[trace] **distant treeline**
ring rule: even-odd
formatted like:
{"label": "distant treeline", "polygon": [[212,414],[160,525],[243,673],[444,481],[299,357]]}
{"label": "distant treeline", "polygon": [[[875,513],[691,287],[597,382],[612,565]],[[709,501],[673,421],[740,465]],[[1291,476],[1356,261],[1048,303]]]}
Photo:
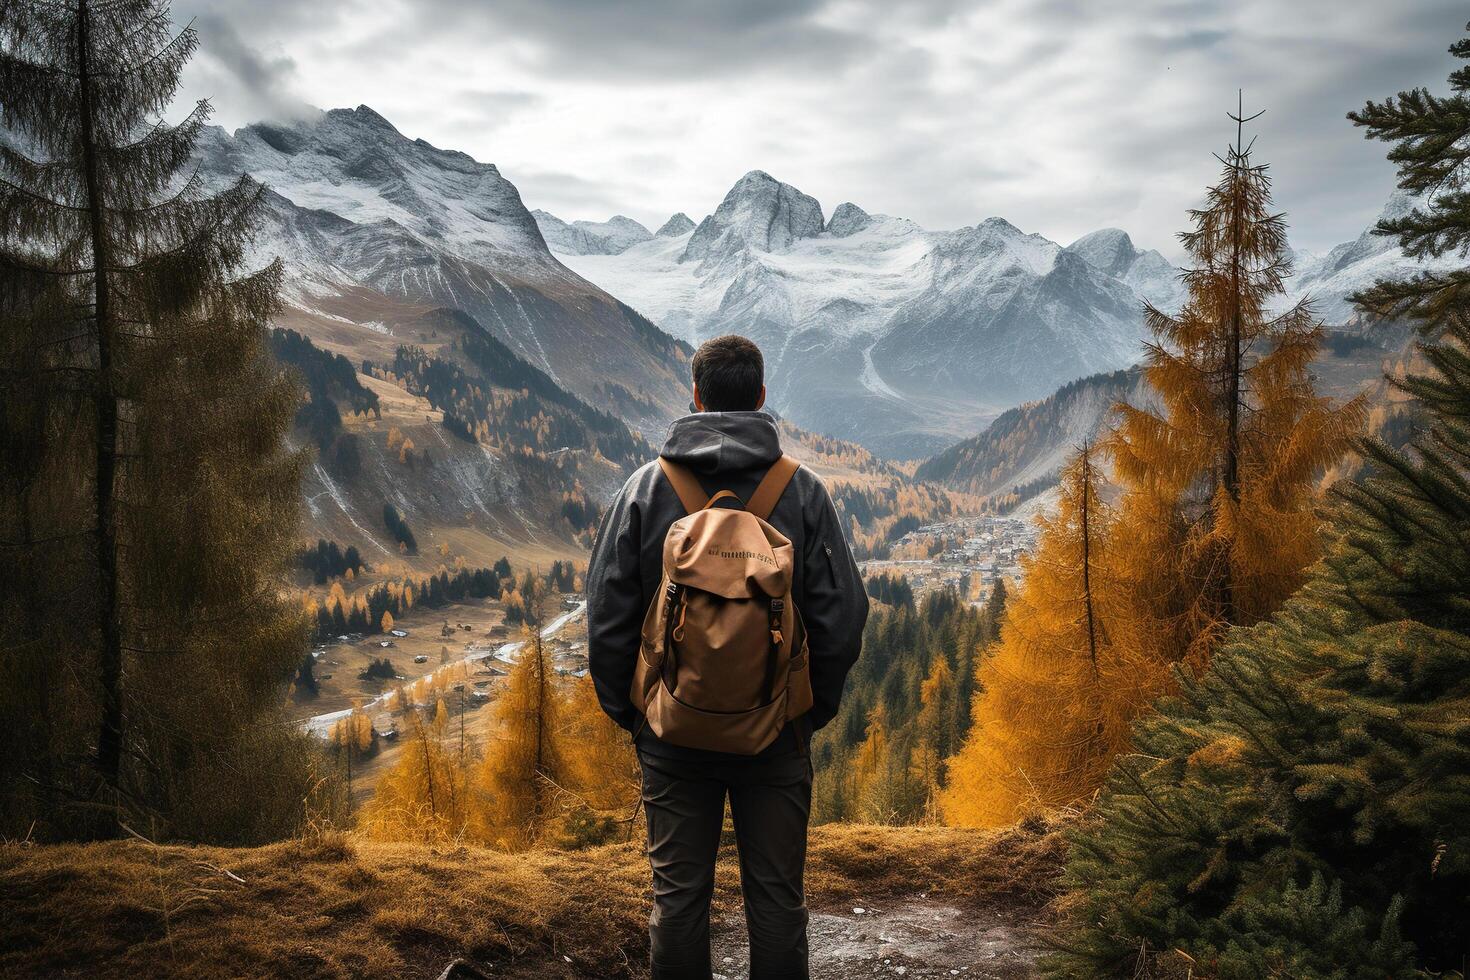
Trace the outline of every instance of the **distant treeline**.
{"label": "distant treeline", "polygon": [[417,540],[407,522],[401,515],[393,504],[385,502],[383,512],[384,525],[395,540],[402,546],[402,550],[409,554],[417,554]]}
{"label": "distant treeline", "polygon": [[868,576],[865,582],[866,590],[869,596],[889,606],[912,606],[914,602],[914,594],[906,576],[884,572],[875,576]]}
{"label": "distant treeline", "polygon": [[312,572],[316,584],[323,584],[332,578],[344,576],[349,570],[356,576],[365,567],[356,545],[349,545],[345,549],[336,542],[320,538],[315,547],[304,549],[297,554],[297,563],[302,567]]}
{"label": "distant treeline", "polygon": [[539,622],[541,601],[551,592],[571,593],[578,589],[578,571],[571,561],[555,561],[545,575],[525,573],[518,583],[509,560],[503,557],[491,567],[440,571],[431,575],[393,580],[349,596],[340,582],[334,583],[326,601],[312,607],[316,642],[324,642],[344,634],[372,635],[385,631],[384,616],[393,622],[417,606],[434,609],[472,599],[497,599],[506,602],[506,624],[514,626]]}
{"label": "distant treeline", "polygon": [[906,482],[883,486],[867,487],[835,481],[831,487],[834,504],[846,528],[856,557],[860,560],[888,558],[892,556],[894,543],[924,524],[945,519],[955,513],[954,500],[941,488],[933,484]]}
{"label": "distant treeline", "polygon": [[588,406],[486,333],[465,333],[456,343],[456,351],[472,366],[473,371],[414,346],[400,346],[391,365],[363,361],[363,373],[390,373],[403,381],[407,389],[444,413],[444,427],[459,439],[514,449],[526,447],[544,454],[562,448],[593,450],[625,467],[635,465],[649,454],[648,446],[618,418]]}
{"label": "distant treeline", "polygon": [[304,381],[309,397],[296,411],[295,426],[307,433],[320,450],[324,459],[338,472],[347,475],[355,474],[360,463],[360,449],[354,436],[344,433],[339,405],[344,405],[357,414],[371,413],[380,419],[381,411],[377,394],[361,384],[351,362],[344,356],[324,351],[303,335],[293,330],[276,327],[270,333],[271,350],[277,361],[295,369]]}

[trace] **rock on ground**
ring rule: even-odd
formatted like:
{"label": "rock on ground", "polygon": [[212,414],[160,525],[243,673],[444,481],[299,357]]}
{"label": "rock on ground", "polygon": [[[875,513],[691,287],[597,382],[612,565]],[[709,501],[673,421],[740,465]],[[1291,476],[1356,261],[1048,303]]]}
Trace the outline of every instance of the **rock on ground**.
{"label": "rock on ground", "polygon": [[[1035,960],[1038,953],[1035,937],[1025,926],[992,911],[966,911],[918,896],[871,907],[861,906],[811,914],[809,933],[811,976],[816,980],[882,977],[960,977],[978,980],[1013,980],[1036,977]],[[713,926],[712,943],[715,977],[724,980],[748,980],[745,922],[738,914],[724,917]]]}

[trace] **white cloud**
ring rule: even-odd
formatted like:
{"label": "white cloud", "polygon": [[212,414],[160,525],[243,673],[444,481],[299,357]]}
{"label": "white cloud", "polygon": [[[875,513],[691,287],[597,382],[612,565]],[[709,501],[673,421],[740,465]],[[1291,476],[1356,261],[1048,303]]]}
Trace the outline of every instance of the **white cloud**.
{"label": "white cloud", "polygon": [[1372,219],[1392,186],[1392,168],[1342,117],[1363,102],[1415,85],[1440,86],[1452,60],[1444,53],[1466,16],[1454,0],[1424,0],[1411,10],[1373,0],[1244,0],[1228,5],[1200,0],[930,0],[902,4],[875,0],[632,0],[510,0],[500,4],[347,0],[239,5],[223,0],[179,0],[179,15],[199,13],[203,52],[184,95],[214,94],[221,122],[233,126],[307,102],[322,107],[372,105],[405,133],[496,163],[528,202],[569,219],[625,213],[655,228],[674,210],[703,216],[743,172],[760,167],[818,197],[828,212],[844,199],[940,228],[966,225],[994,214],[1063,242],[1103,225],[1123,226],[1141,243],[1174,252],[1172,237],[1219,167],[1213,157],[1234,133],[1224,115],[1241,87],[1249,107],[1269,110],[1255,126],[1259,158],[1270,163],[1298,246],[1321,249],[1353,236]]}

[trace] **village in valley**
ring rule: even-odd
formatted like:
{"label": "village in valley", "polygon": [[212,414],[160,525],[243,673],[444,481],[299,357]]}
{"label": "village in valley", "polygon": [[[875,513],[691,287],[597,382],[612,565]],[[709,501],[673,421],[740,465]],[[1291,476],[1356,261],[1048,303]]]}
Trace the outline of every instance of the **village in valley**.
{"label": "village in valley", "polygon": [[[370,721],[370,748],[356,757],[353,794],[360,804],[371,796],[376,778],[396,761],[402,719],[408,712],[423,711],[442,700],[451,717],[452,737],[481,746],[490,735],[490,712],[478,710],[492,701],[497,689],[532,640],[531,626],[507,624],[503,602],[496,600],[455,604],[443,609],[417,611],[394,624],[388,632],[370,635],[344,633],[317,644],[311,651],[318,691],[315,697],[295,700],[291,711],[305,729],[335,745],[340,739],[340,724],[353,712],[362,712]],[[575,592],[547,597],[540,634],[547,663],[556,676],[577,679],[588,675],[584,596]]]}
{"label": "village in valley", "polygon": [[859,563],[866,578],[886,574],[904,576],[917,596],[936,589],[954,588],[979,603],[997,580],[1006,579],[1013,586],[1021,575],[1021,559],[1033,549],[1039,530],[1032,519],[1014,516],[981,515],[966,517],[921,526],[909,532],[895,543],[892,558],[874,559]]}

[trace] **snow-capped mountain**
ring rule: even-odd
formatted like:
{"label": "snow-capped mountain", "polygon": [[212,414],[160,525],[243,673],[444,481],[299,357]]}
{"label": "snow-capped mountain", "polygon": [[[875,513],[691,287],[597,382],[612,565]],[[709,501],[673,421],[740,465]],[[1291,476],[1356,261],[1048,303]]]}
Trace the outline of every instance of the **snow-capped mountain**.
{"label": "snow-capped mountain", "polygon": [[1127,232],[1114,228],[1106,228],[1084,235],[1067,247],[1067,251],[1077,254],[1095,268],[1123,282],[1142,298],[1156,307],[1171,312],[1181,307],[1186,299],[1187,291],[1180,279],[1180,270],[1155,250],[1138,251]]}
{"label": "snow-capped mountain", "polygon": [[1398,246],[1396,239],[1374,234],[1377,221],[1403,217],[1424,201],[1403,191],[1396,191],[1389,199],[1376,220],[1355,239],[1338,245],[1322,256],[1298,253],[1295,274],[1288,282],[1289,297],[1293,302],[1302,297],[1310,298],[1317,313],[1329,326],[1340,326],[1354,321],[1358,317],[1350,299],[1351,295],[1372,286],[1379,279],[1402,279],[1424,270],[1453,268],[1464,264],[1462,259],[1452,254],[1439,259],[1419,260],[1407,257]]}
{"label": "snow-capped mountain", "polygon": [[635,244],[654,237],[641,223],[622,215],[617,215],[604,222],[580,220],[568,224],[545,210],[532,210],[532,215],[549,247],[560,253],[580,255],[587,254],[616,254]]}
{"label": "snow-capped mountain", "polygon": [[660,234],[611,254],[577,254],[552,247],[568,265],[647,315],[665,330],[692,343],[723,332],[747,333],[766,349],[769,394],[774,407],[800,424],[898,456],[914,456],[954,441],[1017,402],[1046,395],[1071,379],[1131,365],[1141,354],[1143,300],[1173,309],[1181,294],[1172,269],[1158,252],[1137,250],[1125,234],[1110,230],[1087,236],[1067,248],[995,218],[955,231],[929,231],[904,218],[869,213],[851,202],[840,204],[825,221],[819,201],[759,170],[742,176],[711,214],[685,232]]}
{"label": "snow-capped mountain", "polygon": [[[515,187],[492,165],[406,137],[369,107],[328,111],[290,125],[252,125],[230,134],[215,127],[204,133],[197,146],[205,179],[219,184],[246,172],[270,186],[268,219],[255,246],[262,257],[281,255],[287,267],[286,302],[310,314],[344,319],[342,296],[355,297],[361,323],[373,325],[373,294],[393,301],[459,309],[563,387],[630,420],[655,425],[683,411],[687,351],[637,313],[568,268],[553,255]],[[623,222],[609,222],[599,235],[627,234]]]}
{"label": "snow-capped mountain", "polygon": [[664,223],[655,234],[659,237],[675,237],[686,234],[694,229],[695,224],[684,212],[677,212]]}

